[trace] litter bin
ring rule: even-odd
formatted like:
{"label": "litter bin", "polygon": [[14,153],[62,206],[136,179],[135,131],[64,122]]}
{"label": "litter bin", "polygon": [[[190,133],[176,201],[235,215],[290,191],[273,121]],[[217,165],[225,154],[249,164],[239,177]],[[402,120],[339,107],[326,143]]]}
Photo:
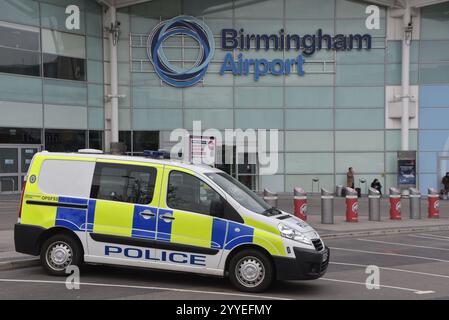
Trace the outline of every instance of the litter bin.
{"label": "litter bin", "polygon": [[439,193],[437,189],[432,188],[428,188],[428,218],[439,218]]}
{"label": "litter bin", "polygon": [[410,208],[410,219],[421,219],[421,208],[420,204],[421,194],[419,190],[415,188],[409,188]]}
{"label": "litter bin", "polygon": [[358,194],[356,190],[348,187],[346,189],[346,222],[358,222],[358,215],[359,207],[358,198]]}
{"label": "litter bin", "polygon": [[299,218],[305,221],[307,220],[307,194],[304,189],[299,187],[295,187],[294,190],[294,215]]}
{"label": "litter bin", "polygon": [[333,214],[334,210],[334,195],[330,192],[322,188],[321,191],[321,223],[324,224],[333,224],[334,222]]}
{"label": "litter bin", "polygon": [[390,219],[393,220],[400,220],[401,218],[401,193],[400,189],[392,187],[389,190],[390,210]]}
{"label": "litter bin", "polygon": [[336,188],[336,197],[342,197],[343,195],[343,187],[344,189],[343,185],[337,185]]}
{"label": "litter bin", "polygon": [[369,220],[372,221],[379,221],[381,220],[380,213],[380,203],[381,195],[379,191],[373,188],[369,188],[369,196],[368,194],[369,202]]}
{"label": "litter bin", "polygon": [[278,204],[278,194],[274,192],[269,191],[268,189],[264,189],[263,198],[265,201],[266,202],[273,207],[277,208]]}

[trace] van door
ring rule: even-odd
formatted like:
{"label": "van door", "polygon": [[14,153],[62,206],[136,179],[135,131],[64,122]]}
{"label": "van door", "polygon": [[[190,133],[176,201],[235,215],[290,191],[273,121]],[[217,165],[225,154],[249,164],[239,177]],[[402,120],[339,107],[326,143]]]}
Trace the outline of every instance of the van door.
{"label": "van door", "polygon": [[180,266],[184,269],[188,268],[205,269],[198,272],[211,273],[218,267],[226,235],[227,221],[215,216],[222,211],[225,200],[220,195],[206,183],[192,173],[181,169],[165,166],[162,192],[158,217],[157,239],[169,243],[166,247],[168,251],[166,262],[173,267]]}
{"label": "van door", "polygon": [[[86,261],[114,263],[113,259],[122,264],[123,259],[134,260],[139,264],[144,262],[144,251],[155,240],[157,214],[163,166],[144,163],[140,164],[119,162],[104,160],[98,160],[96,166],[91,191],[91,198],[89,202],[88,219],[88,253],[89,257]],[[150,258],[157,255],[156,249],[146,255]],[[139,246],[143,249],[131,249]]]}

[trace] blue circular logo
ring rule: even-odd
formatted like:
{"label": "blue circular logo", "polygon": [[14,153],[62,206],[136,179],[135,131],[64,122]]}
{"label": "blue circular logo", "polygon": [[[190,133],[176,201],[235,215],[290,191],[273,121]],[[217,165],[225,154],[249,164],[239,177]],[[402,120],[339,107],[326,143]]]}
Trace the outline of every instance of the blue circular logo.
{"label": "blue circular logo", "polygon": [[[179,16],[169,20],[159,23],[148,37],[147,52],[157,74],[166,83],[175,87],[187,87],[192,86],[202,80],[214,55],[215,45],[213,34],[205,23],[191,16]],[[186,69],[177,66],[170,63],[165,54],[162,44],[169,38],[178,35],[188,35],[199,43],[199,55],[194,65]]]}

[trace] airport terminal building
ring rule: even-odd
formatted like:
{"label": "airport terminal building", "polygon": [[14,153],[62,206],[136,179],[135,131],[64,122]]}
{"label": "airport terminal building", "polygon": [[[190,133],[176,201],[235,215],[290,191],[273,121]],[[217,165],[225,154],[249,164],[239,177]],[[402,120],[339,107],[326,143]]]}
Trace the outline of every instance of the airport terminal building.
{"label": "airport terminal building", "polygon": [[[97,0],[0,0],[0,193],[18,192],[32,156],[37,150],[70,151],[87,148],[102,149],[109,152],[120,142],[126,145],[128,154],[139,155],[145,150],[167,149],[174,144],[169,139],[171,131],[178,128],[192,130],[194,121],[201,121],[202,129],[278,129],[278,152],[279,165],[275,174],[261,175],[257,154],[243,154],[244,163],[224,164],[224,169],[254,190],[289,192],[297,185],[315,193],[322,187],[332,190],[338,185],[345,185],[347,168],[353,167],[356,174],[355,184],[364,190],[374,178],[380,179],[384,190],[398,185],[398,151],[408,151],[416,184],[424,194],[429,186],[440,189],[441,176],[449,169],[449,1],[421,0],[381,0],[373,1],[339,0]],[[236,147],[232,143],[218,148],[220,154],[234,153]]]}

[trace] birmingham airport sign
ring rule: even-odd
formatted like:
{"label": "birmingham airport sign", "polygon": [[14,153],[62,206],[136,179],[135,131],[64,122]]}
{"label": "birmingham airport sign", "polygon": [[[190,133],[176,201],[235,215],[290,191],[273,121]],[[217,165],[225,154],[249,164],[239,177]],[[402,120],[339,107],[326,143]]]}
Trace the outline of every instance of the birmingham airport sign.
{"label": "birmingham airport sign", "polygon": [[[245,33],[245,29],[222,29],[220,35],[221,50],[230,51],[225,55],[219,71],[220,75],[231,73],[235,76],[252,76],[255,81],[268,74],[276,76],[295,74],[299,76],[305,76],[304,65],[306,58],[321,50],[330,50],[341,51],[371,49],[372,43],[371,34],[338,34],[334,36],[323,33],[322,29],[318,29],[315,34],[307,34],[303,35],[286,33],[284,29],[280,29],[277,33],[269,34],[255,34]],[[175,87],[187,87],[195,85],[203,79],[212,60],[215,52],[215,39],[210,29],[202,20],[189,16],[179,16],[172,19],[163,21],[156,26],[148,37],[147,52],[156,72],[162,81]],[[171,63],[164,53],[163,44],[168,38],[180,35],[186,35],[194,39],[199,45],[199,55],[193,66],[185,69]],[[252,58],[246,53],[252,50],[263,51],[297,52],[293,58],[279,59]]]}

